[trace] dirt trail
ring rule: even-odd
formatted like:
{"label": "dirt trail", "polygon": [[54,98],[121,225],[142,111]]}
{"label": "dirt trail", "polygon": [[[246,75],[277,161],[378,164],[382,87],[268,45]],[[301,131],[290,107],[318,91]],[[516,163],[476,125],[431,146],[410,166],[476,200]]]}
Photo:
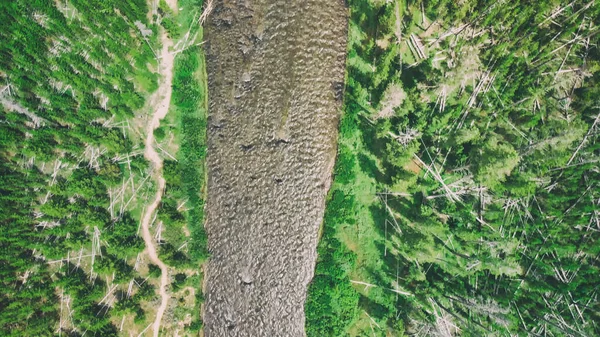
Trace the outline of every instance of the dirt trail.
{"label": "dirt trail", "polygon": [[[144,156],[153,166],[153,176],[158,186],[154,199],[150,205],[148,205],[142,219],[142,236],[151,262],[159,267],[161,271],[160,284],[159,290],[161,301],[153,326],[153,336],[158,337],[162,318],[167,306],[170,297],[166,290],[169,282],[167,265],[161,261],[158,255],[153,236],[150,232],[149,228],[156,210],[160,203],[165,185],[165,180],[162,175],[162,171],[163,161],[154,148],[155,140],[153,131],[160,126],[160,122],[166,115],[168,111],[170,103],[172,91],[173,66],[174,56],[169,50],[172,45],[171,41],[164,32],[161,37],[162,47],[160,58],[159,70],[162,80],[157,91],[150,100],[151,106],[155,109],[146,130],[147,134],[145,141],[145,149]],[[170,1],[171,5],[177,7],[171,3],[175,1]]]}

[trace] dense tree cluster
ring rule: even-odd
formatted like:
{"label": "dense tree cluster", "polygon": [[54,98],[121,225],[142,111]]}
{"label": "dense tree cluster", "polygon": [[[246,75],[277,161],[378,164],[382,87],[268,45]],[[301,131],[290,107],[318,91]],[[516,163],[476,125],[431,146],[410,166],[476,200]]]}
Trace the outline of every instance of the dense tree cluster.
{"label": "dense tree cluster", "polygon": [[[340,142],[335,177],[326,214],[315,280],[310,286],[307,307],[307,331],[309,336],[338,335],[492,335],[596,335],[600,332],[598,295],[599,259],[599,150],[597,142],[600,118],[597,101],[600,75],[597,27],[600,9],[594,2],[410,1],[350,0],[351,14],[345,110],[340,126]],[[350,283],[355,293],[345,290]]]}
{"label": "dense tree cluster", "polygon": [[[139,219],[143,206],[155,191],[149,179],[150,169],[144,158],[139,123],[145,123],[147,97],[158,88],[157,61],[153,50],[158,50],[159,19],[174,37],[181,35],[184,25],[163,3],[150,22],[147,15],[151,11],[146,0],[114,0],[22,1],[0,2],[0,174],[0,281],[3,291],[0,297],[0,336],[47,336],[57,334],[117,336],[122,316],[134,317],[141,330],[149,324],[142,303],[152,301],[156,296],[153,284],[137,267],[144,244],[138,233]],[[187,253],[165,241],[164,250],[173,266],[192,261]],[[175,201],[167,200],[169,215],[164,221],[182,225],[187,217],[174,206]],[[196,235],[199,248],[204,246],[201,227]],[[185,6],[202,6],[200,1],[181,1]],[[182,169],[177,167],[170,175],[182,176]],[[199,106],[199,97],[190,104]],[[198,280],[192,286],[199,290]],[[202,173],[195,181],[204,179]]]}

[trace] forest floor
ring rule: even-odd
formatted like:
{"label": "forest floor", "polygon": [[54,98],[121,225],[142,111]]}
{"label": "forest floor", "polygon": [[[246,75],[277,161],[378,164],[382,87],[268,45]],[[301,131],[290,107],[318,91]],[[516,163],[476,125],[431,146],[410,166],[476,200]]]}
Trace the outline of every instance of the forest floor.
{"label": "forest floor", "polygon": [[142,234],[150,260],[161,269],[161,274],[159,291],[161,299],[161,303],[157,311],[156,317],[153,326],[153,335],[157,337],[159,334],[162,317],[166,309],[170,296],[166,289],[169,282],[168,271],[167,265],[158,257],[157,249],[150,231],[150,227],[154,220],[153,216],[160,204],[165,185],[165,180],[162,174],[163,161],[154,148],[155,141],[154,130],[160,126],[160,122],[166,115],[169,109],[172,91],[172,86],[174,55],[168,50],[172,46],[172,42],[164,32],[161,37],[162,49],[160,55],[159,72],[162,79],[158,89],[150,101],[154,111],[150,122],[147,126],[147,133],[145,141],[145,149],[144,156],[153,166],[153,176],[158,185],[155,197],[151,204],[147,207],[142,219]]}

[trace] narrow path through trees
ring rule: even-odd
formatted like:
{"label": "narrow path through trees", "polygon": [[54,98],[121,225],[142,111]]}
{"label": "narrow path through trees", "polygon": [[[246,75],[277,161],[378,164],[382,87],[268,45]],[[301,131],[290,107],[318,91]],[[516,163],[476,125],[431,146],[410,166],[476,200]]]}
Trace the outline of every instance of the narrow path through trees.
{"label": "narrow path through trees", "polygon": [[[158,337],[162,318],[166,309],[170,296],[166,289],[169,282],[167,265],[159,258],[153,237],[149,230],[156,210],[160,204],[165,184],[165,180],[162,174],[163,161],[154,148],[155,141],[154,134],[154,130],[160,126],[160,122],[166,115],[168,111],[170,103],[172,91],[173,66],[174,54],[168,50],[172,46],[172,42],[164,31],[161,37],[162,47],[159,62],[159,71],[162,78],[158,89],[150,101],[154,111],[146,131],[145,148],[144,157],[153,165],[153,170],[152,175],[157,184],[157,190],[153,201],[146,209],[143,215],[141,224],[142,234],[150,260],[153,264],[157,265],[161,271],[159,292],[161,298],[161,302],[158,308],[153,326],[153,336]],[[168,2],[176,10],[175,0]]]}

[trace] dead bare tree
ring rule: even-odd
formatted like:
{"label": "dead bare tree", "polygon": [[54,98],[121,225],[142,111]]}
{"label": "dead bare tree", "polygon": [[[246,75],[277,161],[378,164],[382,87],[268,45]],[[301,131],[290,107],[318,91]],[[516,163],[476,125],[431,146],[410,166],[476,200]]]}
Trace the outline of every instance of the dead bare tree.
{"label": "dead bare tree", "polygon": [[593,131],[595,130],[596,126],[600,120],[600,112],[596,117],[592,125],[575,151],[572,155],[567,163],[568,167],[576,157],[578,153],[586,142],[587,142],[588,138]]}
{"label": "dead bare tree", "polygon": [[378,287],[395,293],[398,294],[406,296],[414,296],[413,294],[405,291],[403,291],[397,288],[395,289],[388,288],[377,286],[377,285],[355,280],[350,280],[351,283],[365,286],[365,291],[372,287]]}
{"label": "dead bare tree", "polygon": [[205,22],[208,17],[212,12],[214,7],[213,0],[207,0],[205,4],[205,7],[199,19],[199,20],[202,26]]}
{"label": "dead bare tree", "polygon": [[94,226],[93,232],[92,235],[92,240],[91,251],[92,249],[91,258],[91,262],[90,279],[93,279],[92,278],[94,267],[95,258],[97,255],[102,256],[100,241],[100,237],[101,233],[97,226]]}
{"label": "dead bare tree", "polygon": [[421,134],[418,130],[410,128],[408,128],[403,132],[401,132],[397,135],[391,132],[389,132],[389,134],[392,138],[400,143],[403,147],[407,147],[410,143],[418,138]]}
{"label": "dead bare tree", "polygon": [[408,41],[407,39],[407,44],[415,57],[415,59],[420,60],[427,58],[424,50],[424,47],[421,42],[419,38],[414,34],[410,34]]}
{"label": "dead bare tree", "polygon": [[414,156],[422,167],[426,168],[426,169],[442,186],[446,192],[446,194],[449,200],[455,202],[462,202],[462,201],[458,195],[451,189],[450,189],[441,176],[437,171],[437,169],[433,168],[426,164],[415,154]]}

